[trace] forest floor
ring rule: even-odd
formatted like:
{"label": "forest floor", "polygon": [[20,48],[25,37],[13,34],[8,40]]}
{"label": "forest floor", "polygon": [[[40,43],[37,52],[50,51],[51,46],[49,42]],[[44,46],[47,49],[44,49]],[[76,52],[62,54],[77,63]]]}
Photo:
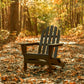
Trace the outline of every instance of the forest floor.
{"label": "forest floor", "polygon": [[[34,36],[34,38],[30,37],[24,38],[18,38],[15,42],[11,42],[7,44],[3,45],[2,50],[0,52],[0,84],[84,84],[84,40],[79,38],[78,39],[74,39],[74,36],[73,38],[68,36],[62,36],[61,40],[59,40],[65,44],[61,47],[59,49],[58,57],[64,62],[65,62],[65,66],[62,70],[61,67],[55,66],[53,66],[57,68],[54,68],[53,73],[49,73],[48,70],[48,69],[47,65],[46,65],[42,67],[39,65],[40,66],[36,66],[33,64],[28,64],[27,67],[27,72],[24,72],[23,69],[23,64],[24,58],[22,54],[21,53],[21,46],[17,44],[21,42],[35,42],[39,41],[39,38],[35,38]],[[34,46],[33,47],[29,47],[28,50],[30,52],[36,53],[38,47]]]}

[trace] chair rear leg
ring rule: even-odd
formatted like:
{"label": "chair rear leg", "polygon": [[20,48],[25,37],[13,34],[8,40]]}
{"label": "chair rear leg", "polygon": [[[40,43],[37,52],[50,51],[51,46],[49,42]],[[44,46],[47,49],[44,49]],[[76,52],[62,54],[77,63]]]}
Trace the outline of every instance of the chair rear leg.
{"label": "chair rear leg", "polygon": [[49,71],[51,74],[52,70],[52,66],[50,60],[49,62]]}

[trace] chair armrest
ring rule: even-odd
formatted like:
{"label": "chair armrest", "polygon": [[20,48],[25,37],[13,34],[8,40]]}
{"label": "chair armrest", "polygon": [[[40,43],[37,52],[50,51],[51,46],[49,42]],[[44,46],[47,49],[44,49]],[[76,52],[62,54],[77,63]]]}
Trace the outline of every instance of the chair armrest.
{"label": "chair armrest", "polygon": [[48,46],[52,47],[61,46],[65,43],[57,43],[55,44],[48,44]]}
{"label": "chair armrest", "polygon": [[36,45],[40,45],[39,44],[38,42],[34,43],[19,43],[19,45],[26,46]]}
{"label": "chair armrest", "polygon": [[48,44],[49,48],[49,54],[48,52],[49,56],[49,60],[52,58],[51,55],[52,57],[53,47],[62,46],[64,44],[62,43],[57,43],[55,44]]}
{"label": "chair armrest", "polygon": [[19,43],[20,46],[21,44],[22,54],[24,55],[24,57],[27,52],[27,46],[38,45],[40,44],[38,43]]}

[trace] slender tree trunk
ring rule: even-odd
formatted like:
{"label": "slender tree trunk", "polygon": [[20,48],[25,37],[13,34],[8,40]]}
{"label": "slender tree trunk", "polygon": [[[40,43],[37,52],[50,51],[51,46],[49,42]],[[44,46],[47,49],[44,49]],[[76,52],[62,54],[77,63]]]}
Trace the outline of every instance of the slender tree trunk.
{"label": "slender tree trunk", "polygon": [[[2,13],[1,9],[2,11],[1,3],[0,4],[0,31],[2,27],[2,18],[1,15],[2,17]],[[1,0],[0,1],[1,2]]]}
{"label": "slender tree trunk", "polygon": [[68,16],[68,0],[66,4],[67,14],[67,27],[69,28]]}
{"label": "slender tree trunk", "polygon": [[[37,26],[37,17],[34,15],[33,16],[35,17],[32,18],[33,22],[33,29],[36,35],[38,35]],[[36,6],[34,4],[33,13],[33,14],[36,14]]]}
{"label": "slender tree trunk", "polygon": [[[77,28],[77,13],[76,6],[75,4],[74,14],[75,12],[74,17],[75,28],[76,26]],[[76,5],[76,0],[74,2]]]}
{"label": "slender tree trunk", "polygon": [[38,35],[37,26],[37,18],[35,17],[33,17],[33,21],[34,25],[33,23],[33,28],[35,32],[36,35]]}
{"label": "slender tree trunk", "polygon": [[20,25],[21,31],[23,28],[23,7],[24,6],[20,5]]}
{"label": "slender tree trunk", "polygon": [[82,5],[82,27],[83,25],[82,29],[84,30],[84,26],[83,19],[83,8],[84,0],[81,1]]}
{"label": "slender tree trunk", "polygon": [[26,30],[26,15],[24,14],[23,26],[24,30]]}
{"label": "slender tree trunk", "polygon": [[71,7],[71,0],[70,1],[70,25],[72,29],[72,17],[71,14],[72,16]]}
{"label": "slender tree trunk", "polygon": [[10,26],[10,6],[8,6],[7,15],[8,21],[7,28],[10,32],[11,31]]}
{"label": "slender tree trunk", "polygon": [[[4,6],[2,9],[2,29],[4,29]],[[2,0],[1,0],[2,2],[4,1]]]}
{"label": "slender tree trunk", "polygon": [[28,14],[27,19],[27,29],[30,31],[34,30],[32,28],[32,24],[31,23],[29,11],[28,6],[27,9],[27,16]]}
{"label": "slender tree trunk", "polygon": [[73,0],[72,1],[72,27],[74,27],[74,22],[73,11],[74,7],[73,9]]}

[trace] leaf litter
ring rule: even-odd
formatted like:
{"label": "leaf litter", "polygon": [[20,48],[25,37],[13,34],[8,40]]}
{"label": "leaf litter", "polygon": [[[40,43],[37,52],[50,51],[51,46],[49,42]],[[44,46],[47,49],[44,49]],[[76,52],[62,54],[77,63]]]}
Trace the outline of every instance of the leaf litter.
{"label": "leaf litter", "polygon": [[[30,40],[28,40],[32,38],[30,36],[29,38],[18,40],[17,38],[16,42],[12,42],[3,46],[3,48],[0,52],[0,84],[84,84],[84,53],[83,49],[84,51],[84,46],[75,45],[69,44],[64,44],[64,46],[60,47],[58,53],[58,58],[60,58],[64,63],[65,61],[65,66],[62,70],[61,68],[57,66],[53,66],[53,73],[49,73],[48,71],[48,67],[47,65],[43,66],[37,66],[34,64],[27,64],[27,72],[24,72],[23,69],[24,63],[23,65],[24,58],[21,52],[21,48],[19,44],[18,46],[18,43],[24,40],[24,42],[38,42],[39,40],[38,38]],[[27,49],[31,54],[31,52],[36,53],[36,52],[38,49],[38,47],[36,46],[32,47],[28,47]]]}

